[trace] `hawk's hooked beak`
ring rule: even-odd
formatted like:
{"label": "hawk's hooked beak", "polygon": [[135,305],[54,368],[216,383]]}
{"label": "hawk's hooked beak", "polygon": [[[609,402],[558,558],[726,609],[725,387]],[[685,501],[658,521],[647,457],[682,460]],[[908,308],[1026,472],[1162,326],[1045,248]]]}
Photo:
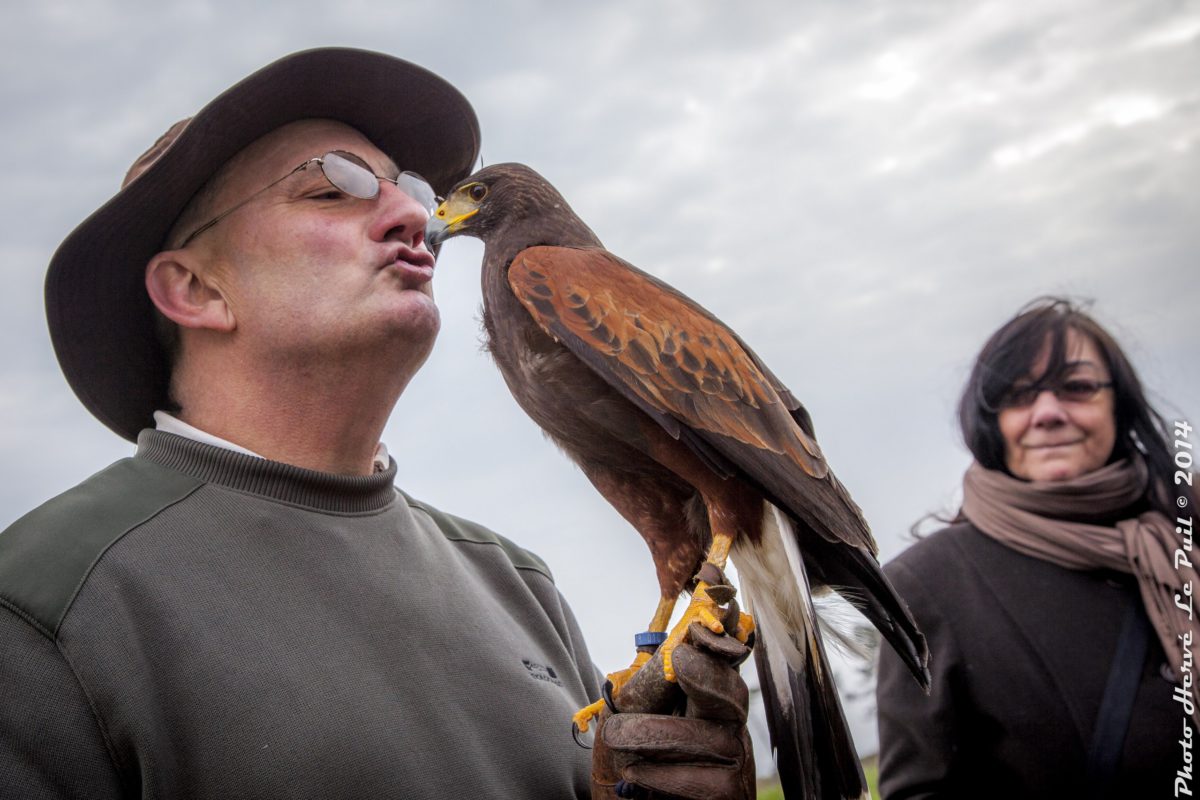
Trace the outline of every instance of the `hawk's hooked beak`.
{"label": "hawk's hooked beak", "polygon": [[442,202],[427,222],[425,233],[426,242],[429,247],[436,247],[446,240],[462,232],[466,226],[466,221],[479,211],[479,207],[468,199],[456,194],[449,199]]}

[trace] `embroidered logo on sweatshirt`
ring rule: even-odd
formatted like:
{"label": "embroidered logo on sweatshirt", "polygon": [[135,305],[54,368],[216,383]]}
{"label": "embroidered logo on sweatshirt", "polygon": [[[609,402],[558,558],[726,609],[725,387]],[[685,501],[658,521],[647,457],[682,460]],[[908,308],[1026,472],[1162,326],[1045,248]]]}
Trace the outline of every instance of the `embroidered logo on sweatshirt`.
{"label": "embroidered logo on sweatshirt", "polygon": [[531,677],[540,681],[551,683],[562,688],[563,684],[552,667],[535,662],[528,659],[523,659],[522,662]]}

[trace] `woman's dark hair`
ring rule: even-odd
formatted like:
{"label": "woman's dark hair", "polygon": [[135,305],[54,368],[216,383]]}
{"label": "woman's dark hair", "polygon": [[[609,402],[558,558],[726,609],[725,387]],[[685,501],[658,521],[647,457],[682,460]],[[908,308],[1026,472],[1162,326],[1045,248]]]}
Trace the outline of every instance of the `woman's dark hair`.
{"label": "woman's dark hair", "polygon": [[976,460],[985,468],[1007,472],[1004,441],[997,421],[1001,400],[1016,382],[1027,377],[1048,342],[1049,358],[1044,372],[1035,378],[1034,386],[1051,385],[1068,370],[1067,334],[1070,329],[1089,338],[1102,354],[1111,375],[1117,436],[1111,461],[1139,452],[1149,468],[1151,483],[1147,498],[1152,506],[1173,519],[1176,509],[1168,501],[1167,492],[1173,484],[1174,466],[1168,446],[1165,422],[1147,401],[1138,375],[1113,337],[1082,309],[1064,298],[1044,297],[1033,301],[991,336],[979,353],[960,400],[958,414],[964,441]]}

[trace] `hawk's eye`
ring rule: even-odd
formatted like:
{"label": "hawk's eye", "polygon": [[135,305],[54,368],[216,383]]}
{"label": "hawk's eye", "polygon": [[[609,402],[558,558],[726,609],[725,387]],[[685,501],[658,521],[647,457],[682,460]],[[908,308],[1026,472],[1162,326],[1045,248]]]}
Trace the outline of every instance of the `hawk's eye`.
{"label": "hawk's eye", "polygon": [[488,191],[487,186],[481,183],[476,183],[467,188],[468,193],[472,200],[477,202],[482,200],[486,195]]}

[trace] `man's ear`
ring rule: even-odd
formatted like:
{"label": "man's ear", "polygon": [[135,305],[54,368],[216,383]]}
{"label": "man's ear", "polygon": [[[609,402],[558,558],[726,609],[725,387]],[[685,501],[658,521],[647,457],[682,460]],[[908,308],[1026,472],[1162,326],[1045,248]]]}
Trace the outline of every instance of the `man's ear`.
{"label": "man's ear", "polygon": [[229,332],[236,328],[236,320],[219,285],[207,277],[198,269],[199,261],[196,254],[181,249],[160,252],[153,256],[147,265],[145,276],[146,289],[153,303],[163,315],[181,327]]}

